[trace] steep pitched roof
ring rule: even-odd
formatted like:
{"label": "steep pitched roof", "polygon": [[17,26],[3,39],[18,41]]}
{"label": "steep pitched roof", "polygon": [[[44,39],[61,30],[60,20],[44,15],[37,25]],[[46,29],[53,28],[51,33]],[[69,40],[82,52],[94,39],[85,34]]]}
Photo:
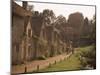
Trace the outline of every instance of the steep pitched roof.
{"label": "steep pitched roof", "polygon": [[32,12],[26,10],[22,7],[16,3],[14,2],[12,2],[12,11],[13,13],[23,17],[26,16],[32,16]]}
{"label": "steep pitched roof", "polygon": [[[31,17],[32,13],[31,12],[24,9],[20,6],[14,2],[12,4],[12,10],[13,14],[12,15],[14,20],[12,20],[14,25],[13,24],[12,31],[12,35],[13,39],[12,37],[13,42],[20,42],[23,38],[24,34],[26,30],[26,28],[28,24],[31,20]],[[22,18],[18,17],[20,16],[24,18]],[[17,16],[14,15],[15,13],[16,15]]]}

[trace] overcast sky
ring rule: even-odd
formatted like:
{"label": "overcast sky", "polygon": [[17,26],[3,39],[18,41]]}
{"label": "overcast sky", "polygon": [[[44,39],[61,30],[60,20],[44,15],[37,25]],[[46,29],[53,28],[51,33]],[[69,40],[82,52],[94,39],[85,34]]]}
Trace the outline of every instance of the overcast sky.
{"label": "overcast sky", "polygon": [[[62,4],[58,4],[44,3],[38,3],[30,2],[27,4],[35,6],[34,7],[34,11],[38,11],[41,12],[45,9],[49,9],[53,10],[56,16],[61,15],[65,16],[67,20],[69,15],[70,14],[76,12],[81,12],[84,16],[85,17],[89,17],[87,18],[92,19],[94,14],[95,14],[95,6],[84,6],[80,5],[82,6],[78,5],[72,5]],[[21,3],[19,2],[17,3],[21,5]]]}

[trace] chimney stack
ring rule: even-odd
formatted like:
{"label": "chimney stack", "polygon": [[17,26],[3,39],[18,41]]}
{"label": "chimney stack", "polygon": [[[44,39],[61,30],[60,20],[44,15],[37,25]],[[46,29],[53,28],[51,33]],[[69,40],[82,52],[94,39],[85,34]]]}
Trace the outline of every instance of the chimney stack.
{"label": "chimney stack", "polygon": [[27,9],[27,5],[28,5],[27,1],[22,1],[23,5],[23,8],[26,9]]}

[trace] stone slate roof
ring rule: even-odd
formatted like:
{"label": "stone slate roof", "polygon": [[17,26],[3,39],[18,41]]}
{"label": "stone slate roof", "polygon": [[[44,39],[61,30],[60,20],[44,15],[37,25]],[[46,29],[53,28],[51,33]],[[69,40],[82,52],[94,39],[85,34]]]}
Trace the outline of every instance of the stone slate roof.
{"label": "stone slate roof", "polygon": [[[18,42],[18,43],[23,39],[24,33],[25,33],[28,22],[32,20],[31,19],[32,13],[31,12],[26,10],[22,7],[14,2],[12,2],[12,11],[13,15],[12,13],[13,18],[11,19],[15,19],[11,21],[13,22],[12,25],[13,23],[12,32],[12,41],[14,42]],[[21,17],[23,18],[20,18]]]}
{"label": "stone slate roof", "polygon": [[12,11],[13,13],[23,17],[26,16],[32,16],[32,12],[26,10],[22,7],[16,3],[14,2],[12,2]]}

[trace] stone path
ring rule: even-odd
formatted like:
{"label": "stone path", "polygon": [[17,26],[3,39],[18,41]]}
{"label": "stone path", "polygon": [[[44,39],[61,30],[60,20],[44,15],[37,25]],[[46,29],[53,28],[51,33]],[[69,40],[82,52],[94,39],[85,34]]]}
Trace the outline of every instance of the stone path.
{"label": "stone path", "polygon": [[58,62],[62,61],[67,58],[71,55],[71,53],[67,55],[66,54],[58,55],[54,57],[51,57],[45,60],[37,60],[29,62],[28,61],[26,65],[24,64],[20,65],[12,66],[11,70],[12,72],[12,74],[23,73],[28,72],[37,71],[41,69],[43,69],[49,66]]}

